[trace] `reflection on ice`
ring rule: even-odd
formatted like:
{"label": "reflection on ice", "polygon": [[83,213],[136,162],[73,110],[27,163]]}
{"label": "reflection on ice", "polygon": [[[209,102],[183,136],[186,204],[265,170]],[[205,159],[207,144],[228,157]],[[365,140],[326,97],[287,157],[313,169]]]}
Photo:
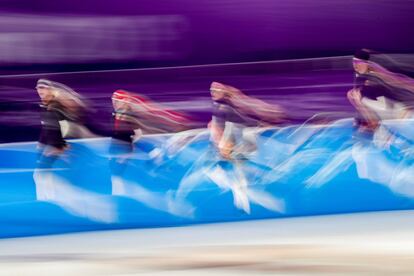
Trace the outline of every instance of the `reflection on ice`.
{"label": "reflection on ice", "polygon": [[367,179],[375,183],[378,183],[384,185],[390,189],[395,193],[410,197],[414,197],[414,187],[413,183],[414,179],[414,165],[407,161],[409,160],[400,160],[390,157],[389,153],[385,152],[378,148],[371,146],[355,145],[352,151],[352,155],[356,165],[358,176],[363,179]]}
{"label": "reflection on ice", "polygon": [[159,210],[164,211],[170,214],[175,216],[192,218],[194,215],[193,211],[193,207],[184,201],[178,201],[173,198],[173,191],[168,191],[164,193],[155,192],[148,189],[138,183],[129,181],[122,178],[118,176],[112,176],[112,195],[118,196],[122,196],[130,198],[142,203],[150,208]]}
{"label": "reflection on ice", "polygon": [[312,187],[316,188],[330,181],[335,177],[342,172],[346,171],[352,163],[352,148],[347,148],[334,154],[333,158],[329,161],[313,175],[306,180],[305,182],[308,187]]}
{"label": "reflection on ice", "polygon": [[47,201],[58,205],[69,213],[95,221],[105,223],[113,223],[117,222],[117,212],[116,207],[110,197],[83,189],[72,184],[65,179],[49,171],[44,170],[42,171],[37,170],[33,175],[36,186],[36,199],[40,201]]}

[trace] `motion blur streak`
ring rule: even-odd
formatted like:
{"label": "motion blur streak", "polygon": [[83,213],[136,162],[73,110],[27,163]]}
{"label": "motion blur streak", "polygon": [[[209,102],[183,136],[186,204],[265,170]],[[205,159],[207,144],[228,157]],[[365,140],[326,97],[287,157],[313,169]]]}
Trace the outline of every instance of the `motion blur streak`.
{"label": "motion blur streak", "polygon": [[98,60],[102,62],[128,60],[134,60],[177,59],[188,54],[183,42],[186,38],[188,28],[186,18],[179,15],[107,16],[70,16],[10,14],[0,16],[0,61],[3,65],[37,63],[47,64],[56,63],[77,63],[94,62]]}

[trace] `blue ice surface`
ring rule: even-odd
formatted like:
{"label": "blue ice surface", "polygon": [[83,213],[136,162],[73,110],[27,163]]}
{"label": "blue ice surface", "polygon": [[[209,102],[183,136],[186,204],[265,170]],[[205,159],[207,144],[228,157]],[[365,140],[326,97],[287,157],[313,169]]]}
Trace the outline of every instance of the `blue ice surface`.
{"label": "blue ice surface", "polygon": [[[69,141],[71,148],[53,162],[45,161],[38,152],[35,142],[0,145],[0,237],[3,238],[110,229],[176,226],[190,224],[356,212],[409,209],[414,208],[414,158],[410,151],[412,144],[410,137],[405,134],[403,143],[397,136],[386,148],[374,144],[372,135],[356,132],[351,121],[346,119],[327,125],[299,125],[261,130],[256,136],[257,150],[242,160],[230,161],[220,158],[210,141],[208,133],[201,134],[188,142],[181,148],[174,148],[178,143],[170,143],[175,136],[165,135],[144,137],[136,143],[133,154],[126,154],[121,147],[114,147],[110,138],[89,139]],[[391,124],[386,125],[393,131],[398,128]]]}

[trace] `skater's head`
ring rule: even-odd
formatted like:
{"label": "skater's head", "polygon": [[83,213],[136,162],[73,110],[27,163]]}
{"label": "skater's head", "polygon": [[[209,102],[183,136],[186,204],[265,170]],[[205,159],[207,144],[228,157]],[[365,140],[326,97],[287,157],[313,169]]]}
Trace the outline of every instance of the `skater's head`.
{"label": "skater's head", "polygon": [[211,96],[214,101],[218,101],[223,100],[226,98],[227,94],[226,86],[223,84],[216,82],[212,82],[210,88]]}
{"label": "skater's head", "polygon": [[51,81],[44,79],[39,79],[37,83],[36,88],[38,94],[40,98],[42,103],[46,105],[50,103],[56,96],[56,94],[53,88],[52,83]]}
{"label": "skater's head", "polygon": [[231,101],[240,98],[243,93],[238,89],[234,87],[220,83],[216,82],[212,82],[211,85],[210,90],[213,101]]}
{"label": "skater's head", "polygon": [[353,67],[356,73],[360,74],[364,74],[368,72],[369,70],[369,63],[370,55],[369,51],[365,49],[362,49],[355,52],[353,59]]}
{"label": "skater's head", "polygon": [[118,90],[114,92],[112,96],[112,102],[114,110],[117,112],[123,111],[124,112],[129,109],[130,98],[131,98],[130,94],[127,92],[122,90]]}

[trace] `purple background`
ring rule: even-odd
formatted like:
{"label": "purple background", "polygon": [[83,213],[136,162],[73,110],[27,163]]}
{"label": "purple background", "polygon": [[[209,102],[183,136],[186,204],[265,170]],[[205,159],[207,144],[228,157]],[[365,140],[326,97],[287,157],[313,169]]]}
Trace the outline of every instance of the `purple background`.
{"label": "purple background", "polygon": [[[356,49],[364,47],[388,53],[393,52],[411,52],[414,47],[414,38],[412,30],[414,23],[414,5],[412,1],[356,0],[341,1],[321,0],[312,1],[306,0],[172,0],[123,0],[113,1],[91,0],[54,1],[44,0],[0,0],[0,11],[3,17],[13,17],[0,27],[2,33],[14,34],[19,33],[40,35],[45,32],[56,32],[62,34],[58,39],[65,41],[61,46],[69,49],[64,57],[50,62],[43,53],[44,64],[41,57],[24,60],[16,48],[15,55],[20,57],[16,64],[10,58],[6,64],[8,70],[29,70],[51,71],[120,68],[233,62],[344,55],[352,54]],[[107,59],[101,56],[85,59],[79,52],[69,50],[77,47],[81,50],[93,48],[94,52],[114,50],[120,52],[121,56]],[[131,20],[130,26],[126,22],[123,28],[114,27],[109,18]],[[91,38],[99,26],[108,31],[98,42]],[[123,47],[128,44],[137,50],[135,56],[128,55],[122,56]],[[38,43],[33,47],[43,54],[42,48],[51,46],[56,39],[49,42]],[[71,33],[65,33],[77,21],[84,23]],[[167,31],[171,27],[170,32],[174,37],[166,41]],[[118,41],[122,46],[113,47],[113,41]],[[134,38],[128,35],[139,29]],[[151,52],[152,47],[159,49],[156,53]],[[175,16],[172,22],[167,16]],[[27,42],[16,43],[16,47]],[[85,24],[85,17],[89,20]],[[40,25],[39,20],[45,23]],[[63,22],[69,20],[68,24]]]}

